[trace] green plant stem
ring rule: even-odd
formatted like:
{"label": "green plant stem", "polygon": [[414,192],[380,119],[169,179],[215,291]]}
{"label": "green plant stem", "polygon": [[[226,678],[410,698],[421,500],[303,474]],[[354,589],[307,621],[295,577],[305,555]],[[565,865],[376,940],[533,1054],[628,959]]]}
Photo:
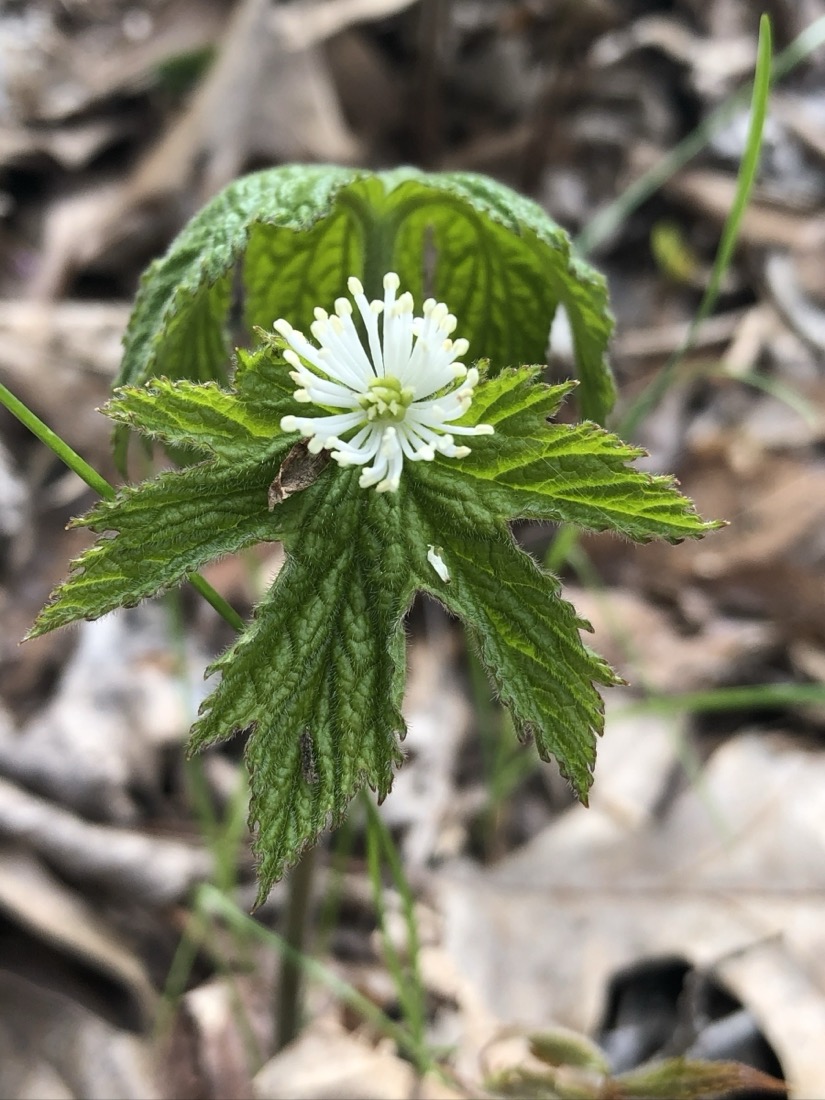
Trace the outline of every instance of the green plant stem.
{"label": "green plant stem", "polygon": [[275,1049],[276,1054],[297,1037],[301,1022],[301,989],[308,913],[312,896],[315,862],[315,848],[307,848],[289,875],[288,896],[284,936],[284,942],[289,945],[290,951],[282,953],[277,995]]}
{"label": "green plant stem", "polygon": [[238,632],[242,631],[246,625],[243,619],[238,613],[209,583],[200,573],[193,573],[188,576],[189,583],[213,608],[224,620]]}
{"label": "green plant stem", "polygon": [[[0,382],[0,403],[61,460],[71,470],[104,499],[111,500],[116,497],[116,489],[6,387]],[[239,631],[244,628],[244,621],[225,599],[199,573],[192,573],[188,579],[192,585],[231,627]]]}
{"label": "green plant stem", "polygon": [[117,493],[114,487],[93,468],[4,385],[0,382],[0,403],[13,415],[38,439],[43,443],[90,487],[105,499],[113,499]]}

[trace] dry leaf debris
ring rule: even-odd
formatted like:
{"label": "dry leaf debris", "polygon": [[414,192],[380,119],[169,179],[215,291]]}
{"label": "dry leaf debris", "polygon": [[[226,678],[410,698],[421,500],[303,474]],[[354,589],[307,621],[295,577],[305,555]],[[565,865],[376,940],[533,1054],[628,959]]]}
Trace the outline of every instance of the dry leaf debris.
{"label": "dry leaf debris", "polygon": [[[453,1063],[475,1088],[482,1045],[499,1027],[526,1021],[595,1029],[617,974],[667,952],[726,987],[778,1056],[797,1097],[823,1092],[817,1036],[825,1033],[822,921],[822,704],[665,716],[628,709],[641,696],[739,686],[825,685],[825,528],[822,250],[825,134],[821,46],[775,89],[759,186],[716,312],[700,330],[670,393],[639,430],[653,469],[675,469],[702,511],[731,519],[731,528],[698,546],[636,548],[600,538],[582,542],[607,591],[587,585],[573,597],[595,622],[595,646],[618,662],[637,694],[613,693],[591,811],[570,810],[557,781],[493,750],[508,736],[473,677],[463,640],[432,606],[415,608],[411,620],[410,761],[385,809],[419,899],[431,915],[422,956],[431,1035],[456,1044]],[[256,0],[39,1],[0,12],[3,83],[0,89],[0,377],[89,460],[110,475],[107,424],[96,414],[119,362],[119,342],[140,270],[203,199],[243,170],[291,159],[475,168],[527,189],[575,231],[714,110],[751,70],[758,10],[745,1],[560,5],[549,0],[341,0],[272,5]],[[179,614],[194,638],[186,676],[167,620],[132,614],[18,652],[16,642],[78,542],[61,530],[83,493],[4,417],[0,487],[0,688],[7,711],[0,729],[0,911],[20,965],[0,982],[0,1093],[11,1095],[248,1095],[330,1095],[333,1088],[407,1095],[411,1070],[326,995],[309,1002],[319,1022],[286,1054],[270,1062],[272,954],[257,953],[258,985],[243,987],[244,954],[229,935],[200,945],[171,1034],[176,1074],[160,1075],[149,1024],[183,928],[191,925],[191,889],[215,868],[182,768],[180,746],[199,690],[198,667],[230,640],[187,596]],[[613,352],[625,410],[684,339],[729,206],[747,122],[740,112],[699,156],[598,244],[598,260],[611,280],[618,327]],[[388,1012],[397,1012],[358,850],[359,824],[332,953]],[[217,564],[210,578],[248,610],[274,562],[257,555]],[[207,797],[222,814],[239,804],[237,761],[229,751],[204,762]],[[825,16],[823,0],[778,0],[771,7],[780,48]],[[251,864],[242,840],[236,860],[241,905],[250,902]],[[672,263],[651,244],[663,224],[678,252]],[[318,1049],[341,1052],[332,1080],[320,1074]],[[388,903],[398,948],[406,943],[396,895]],[[549,532],[522,528],[524,543],[542,554]],[[242,1034],[250,1022],[260,1048],[251,1056]],[[486,721],[490,739],[484,756],[476,733]],[[280,893],[260,915],[279,917]]]}

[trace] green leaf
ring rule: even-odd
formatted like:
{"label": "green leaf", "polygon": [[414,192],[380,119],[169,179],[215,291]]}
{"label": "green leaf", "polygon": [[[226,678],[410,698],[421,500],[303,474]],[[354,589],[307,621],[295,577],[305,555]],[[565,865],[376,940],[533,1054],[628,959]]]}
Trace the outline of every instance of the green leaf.
{"label": "green leaf", "polygon": [[212,560],[258,542],[276,540],[281,536],[275,520],[266,510],[267,489],[278,468],[277,462],[261,465],[254,473],[214,462],[207,471],[201,464],[180,472],[165,473],[141,485],[121,489],[114,500],[101,502],[74,524],[107,534],[71,564],[71,576],[56,589],[27,636],[35,637],[80,619],[95,619],[121,606],[134,606],[143,599],[181,583],[191,573]]}
{"label": "green leaf", "polygon": [[[613,530],[640,542],[656,537],[674,541],[703,534],[722,524],[702,521],[688,499],[678,494],[673,478],[648,474],[629,465],[644,452],[628,445],[589,421],[574,425],[548,424],[546,418],[554,412],[570,386],[546,386],[538,382],[539,369],[526,367],[503,372],[480,388],[463,423],[491,423],[496,434],[473,439],[472,453],[461,462],[461,477],[472,482],[475,505],[509,519],[526,518],[570,522],[591,530]],[[443,459],[434,464],[430,476],[440,486],[451,477],[451,468]]]}
{"label": "green leaf", "polygon": [[266,460],[283,456],[292,444],[280,429],[280,418],[294,408],[293,389],[285,370],[271,372],[262,387],[255,364],[266,351],[255,354],[240,352],[236,395],[220,388],[215,383],[197,384],[184,380],[155,379],[143,387],[120,387],[102,411],[112,419],[173,447],[186,447],[224,459],[237,465],[251,463],[256,465]]}
{"label": "green leaf", "polygon": [[408,515],[415,509],[417,515],[413,527],[424,532],[424,544],[436,546],[450,574],[449,584],[440,581],[420,550],[410,565],[417,568],[417,585],[431,593],[466,623],[502,700],[509,707],[521,737],[533,737],[542,760],[554,757],[581,800],[586,803],[596,754],[596,737],[603,729],[603,702],[594,684],[610,685],[621,682],[604,662],[583,645],[578,631],[590,628],[559,595],[559,581],[541,569],[531,557],[517,547],[504,524],[483,522],[473,501],[474,487],[459,473],[451,479],[451,496],[436,489],[424,469],[416,470],[407,477]]}
{"label": "green leaf", "polygon": [[251,819],[257,828],[261,900],[283,871],[331,820],[339,821],[354,793],[366,783],[383,799],[391,787],[394,767],[402,761],[398,742],[405,729],[400,710],[406,668],[401,620],[414,591],[402,554],[391,552],[399,544],[403,514],[395,502],[357,488],[357,470],[319,478],[311,488],[290,498],[292,534],[286,537],[289,559],[244,636],[212,666],[223,674],[220,684],[206,702],[192,733],[192,750],[245,729],[250,732],[246,755],[251,774]]}
{"label": "green leaf", "polygon": [[[354,174],[351,170],[325,167],[286,166],[247,176],[226,188],[194,217],[173,242],[165,256],[154,262],[144,274],[124,341],[124,355],[116,385],[139,385],[154,376],[225,381],[229,350],[228,317],[230,309],[232,276],[236,264],[242,260],[253,225],[277,225],[299,252],[307,230],[329,212],[334,193]],[[271,324],[271,316],[261,323]]]}
{"label": "green leaf", "polygon": [[352,795],[366,783],[383,798],[399,762],[405,661],[402,620],[416,591],[428,592],[464,622],[521,736],[533,736],[542,759],[555,757],[582,800],[586,800],[604,714],[597,687],[618,682],[610,668],[581,642],[580,630],[588,627],[560,596],[559,582],[516,545],[507,522],[516,515],[562,516],[636,536],[700,534],[707,528],[670,485],[633,470],[627,463],[638,453],[592,424],[568,426],[547,423],[571,386],[543,386],[535,368],[506,369],[478,386],[471,416],[495,425],[495,435],[473,437],[469,456],[406,463],[398,492],[385,494],[358,488],[359,471],[317,461],[279,425],[283,415],[300,411],[278,341],[266,340],[254,353],[239,352],[234,388],[163,379],[120,389],[106,411],[120,423],[205,456],[199,464],[126,488],[76,522],[104,536],[80,557],[31,630],[36,635],[81,618],[93,618],[185,580],[188,574],[211,559],[259,541],[282,540],[287,562],[237,643],[214,663],[222,676],[193,730],[193,749],[245,730],[262,894],[329,821],[340,819]]}
{"label": "green leaf", "polygon": [[[330,308],[351,274],[361,277],[370,295],[381,296],[380,279],[388,270],[398,270],[405,284],[420,297],[433,292],[461,318],[461,334],[470,341],[472,358],[488,357],[494,371],[515,363],[544,361],[550,326],[560,303],[568,311],[574,336],[577,368],[582,381],[582,413],[602,421],[616,397],[605,353],[612,325],[603,277],[572,254],[569,236],[533,202],[486,178],[466,173],[429,175],[409,168],[376,174],[323,166],[285,166],[251,175],[230,185],[191,221],[166,252],[144,275],[127,333],[118,385],[140,385],[155,376],[226,381],[229,360],[232,289],[238,273],[247,335],[257,325],[269,328],[276,317],[285,317],[298,328],[310,325],[315,306]],[[423,258],[431,251],[434,264],[431,280]]]}
{"label": "green leaf", "polygon": [[[397,212],[399,224],[393,261],[404,285],[420,298],[429,293],[448,304],[461,323],[461,335],[471,342],[470,358],[489,358],[494,370],[522,363],[544,362],[552,320],[560,303],[567,310],[573,334],[577,370],[582,381],[581,414],[602,422],[615,401],[615,390],[605,353],[613,323],[608,307],[604,276],[573,255],[569,237],[537,204],[489,178],[469,173],[447,173],[428,176],[418,173],[400,183],[390,194],[386,205]],[[422,259],[430,247],[435,253],[433,280],[427,285]]]}

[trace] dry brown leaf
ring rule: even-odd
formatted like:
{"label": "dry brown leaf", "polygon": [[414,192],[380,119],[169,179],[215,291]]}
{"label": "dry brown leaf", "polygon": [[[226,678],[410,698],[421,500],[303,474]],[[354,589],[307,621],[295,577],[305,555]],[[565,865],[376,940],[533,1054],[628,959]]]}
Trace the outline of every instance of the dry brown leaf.
{"label": "dry brown leaf", "polygon": [[702,689],[737,682],[762,663],[777,649],[777,640],[770,624],[746,619],[725,618],[712,608],[706,608],[704,621],[688,630],[677,628],[669,614],[632,589],[612,587],[604,590],[585,589],[567,585],[564,594],[595,629],[591,644],[638,690],[669,693]]}
{"label": "dry brown leaf", "polygon": [[820,754],[776,737],[741,735],[721,747],[710,760],[698,785],[683,792],[657,823],[628,828],[603,811],[574,808],[518,852],[486,871],[448,866],[438,873],[446,924],[446,947],[468,980],[474,981],[490,1010],[503,1020],[538,1028],[557,1022],[584,1032],[593,1028],[600,1013],[607,981],[616,971],[641,959],[675,956],[712,969],[757,1016],[761,1027],[781,1059],[795,1097],[820,1096],[825,1089],[820,1037],[825,1033],[825,764]]}
{"label": "dry brown leaf", "polygon": [[188,992],[178,1004],[171,1030],[161,1045],[162,1074],[167,1094],[178,1100],[221,1100],[253,1096],[252,1071],[261,1060],[255,1033],[257,1020],[249,1010],[248,998],[242,998],[241,987],[247,992],[248,980],[242,977],[207,982]]}
{"label": "dry brown leaf", "polygon": [[408,1100],[412,1095],[424,1100],[460,1100],[463,1095],[430,1075],[419,1081],[412,1066],[385,1046],[373,1047],[364,1039],[349,1033],[333,1022],[328,1020],[313,1023],[303,1031],[300,1037],[268,1062],[254,1078],[254,1100]]}
{"label": "dry brown leaf", "polygon": [[0,301],[0,377],[9,388],[77,451],[105,474],[111,467],[111,423],[96,410],[107,398],[122,355],[121,339],[131,310],[127,304],[95,302],[65,302],[48,304],[20,301]]}
{"label": "dry brown leaf", "polygon": [[163,607],[156,603],[80,625],[80,640],[50,701],[20,731],[0,733],[0,772],[97,820],[131,823],[143,816],[143,806],[159,799],[164,777],[160,749],[165,744],[182,745],[199,703],[208,691],[202,677],[207,658],[189,644],[186,668],[180,668],[169,634]]}
{"label": "dry brown leaf", "polygon": [[408,728],[403,747],[408,759],[395,777],[392,796],[382,804],[381,813],[389,825],[405,830],[401,848],[409,867],[419,869],[432,860],[461,848],[465,823],[460,820],[456,798],[456,772],[462,746],[470,725],[471,713],[467,698],[460,687],[456,659],[456,637],[437,610],[431,609],[432,617],[427,635],[410,646],[408,651],[409,671],[403,709]]}
{"label": "dry brown leaf", "polygon": [[361,157],[360,145],[346,124],[320,42],[354,23],[400,10],[414,0],[336,0],[335,4],[306,2],[273,8],[268,0],[240,0],[227,26],[219,53],[183,114],[140,162],[128,181],[100,185],[68,198],[50,216],[43,247],[44,261],[30,289],[34,298],[55,298],[74,272],[91,264],[112,266],[124,250],[156,250],[188,216],[253,162],[320,160],[350,164]]}
{"label": "dry brown leaf", "polygon": [[656,49],[689,69],[692,82],[701,94],[708,97],[716,97],[725,94],[729,87],[752,71],[756,54],[756,42],[751,34],[731,36],[710,37],[694,34],[682,20],[666,16],[652,15],[634,20],[627,29],[602,37],[596,46],[595,58],[599,64],[612,64],[644,49]]}
{"label": "dry brown leaf", "polygon": [[[825,215],[803,212],[762,199],[757,194],[744,212],[739,231],[739,238],[743,243],[761,246],[777,246],[800,251],[822,246],[825,241]],[[733,206],[737,184],[735,174],[709,169],[687,169],[675,174],[662,186],[665,193],[684,202],[719,225],[723,224]],[[634,177],[661,161],[664,152],[640,144],[632,150],[632,169]]]}
{"label": "dry brown leaf", "polygon": [[[151,1022],[156,1006],[156,995],[140,960],[120,938],[100,920],[94,909],[50,872],[39,858],[21,846],[4,842],[0,848],[0,908],[5,918],[33,944],[40,944],[43,957],[36,950],[28,951],[22,938],[17,954],[11,951],[3,964],[24,976],[43,981],[52,971],[54,985],[67,996],[88,1003],[97,1011],[113,1019],[117,1026],[141,1029]],[[61,958],[74,964],[74,968],[58,965]]]}
{"label": "dry brown leaf", "polygon": [[6,47],[3,55],[8,67],[5,86],[9,96],[8,113],[18,123],[36,123],[46,133],[58,134],[60,124],[98,108],[110,110],[112,97],[155,81],[154,70],[169,59],[201,50],[215,43],[227,18],[226,0],[163,0],[124,16],[121,5],[111,5],[108,11],[96,13],[85,25],[64,29],[58,14],[47,11],[47,5],[31,5],[23,20],[8,19],[4,27],[0,21],[0,39]]}
{"label": "dry brown leaf", "polygon": [[186,899],[193,886],[208,879],[214,870],[212,856],[198,844],[156,837],[133,830],[120,829],[87,822],[71,813],[0,778],[0,837],[20,842],[50,861],[50,865],[71,879],[107,889],[133,903],[148,906],[163,906]]}
{"label": "dry brown leaf", "polygon": [[783,253],[775,252],[766,256],[763,267],[765,285],[772,303],[794,333],[821,354],[825,352],[825,312],[807,298],[799,284],[793,258]]}
{"label": "dry brown leaf", "polygon": [[115,1097],[139,1100],[159,1100],[163,1095],[156,1081],[153,1060],[147,1044],[138,1036],[114,1027],[85,1008],[48,988],[4,970],[0,972],[0,1094],[20,1100],[86,1100]]}

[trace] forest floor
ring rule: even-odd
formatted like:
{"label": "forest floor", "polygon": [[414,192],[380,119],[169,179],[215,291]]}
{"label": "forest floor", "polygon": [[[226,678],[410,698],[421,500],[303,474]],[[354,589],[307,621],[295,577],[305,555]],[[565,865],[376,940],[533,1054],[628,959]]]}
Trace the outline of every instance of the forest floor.
{"label": "forest floor", "polygon": [[[459,628],[436,604],[416,603],[409,619],[408,759],[381,811],[405,873],[387,872],[378,903],[369,871],[363,806],[249,918],[255,894],[241,745],[232,742],[187,762],[184,748],[209,660],[232,640],[230,630],[191,590],[18,646],[35,615],[89,536],[65,524],[94,501],[84,484],[3,410],[0,427],[0,1096],[217,1098],[480,1096],[497,1068],[530,1062],[523,1035],[561,1028],[599,1042],[614,1073],[664,1055],[735,1061],[786,1080],[792,1097],[825,1097],[825,290],[825,0],[766,0],[780,72],[771,95],[758,181],[716,304],[655,405],[636,417],[640,396],[681,346],[706,288],[744,152],[760,7],[746,0],[223,0],[8,0],[0,16],[0,379],[105,476],[116,479],[103,405],[120,362],[120,342],[141,271],[203,203],[241,173],[291,160],[482,171],[537,199],[608,278],[617,325],[610,353],[621,398],[610,424],[648,450],[645,468],[675,474],[702,514],[730,525],[697,543],[643,545],[520,525],[521,543],[562,575],[566,596],[595,626],[590,642],[631,685],[610,690],[590,808],[580,807],[557,772],[517,742]],[[303,880],[311,892],[304,933],[303,1003],[300,1036],[279,1051],[287,1004],[278,938]],[[275,546],[211,566],[206,578],[247,615],[282,561]],[[570,335],[554,326],[550,367],[557,378],[570,368]]]}

